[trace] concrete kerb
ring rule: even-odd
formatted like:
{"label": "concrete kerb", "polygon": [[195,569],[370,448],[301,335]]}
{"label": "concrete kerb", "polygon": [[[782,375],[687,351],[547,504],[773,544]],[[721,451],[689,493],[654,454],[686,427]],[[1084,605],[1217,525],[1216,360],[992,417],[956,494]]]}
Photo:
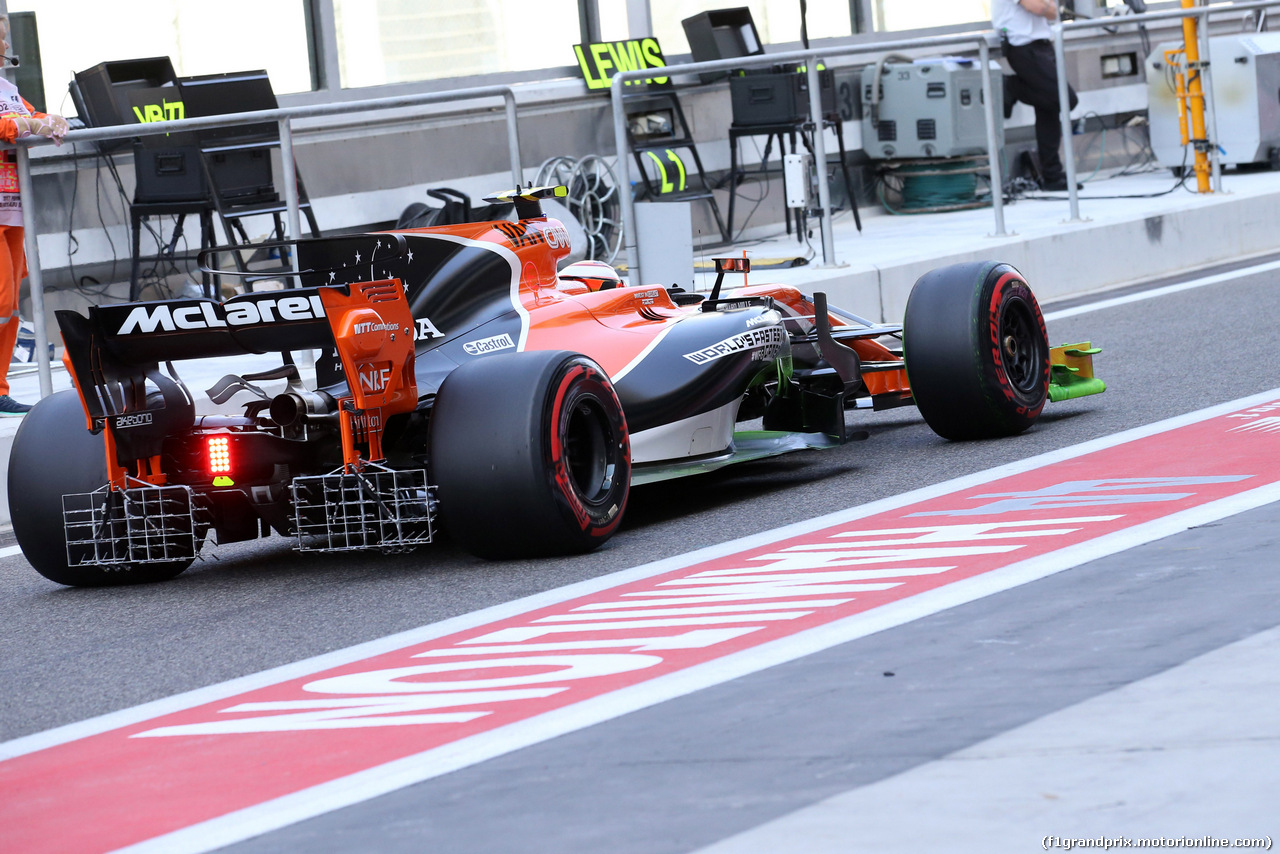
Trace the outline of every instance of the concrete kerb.
{"label": "concrete kerb", "polygon": [[[1280,247],[1280,234],[1273,225],[1280,217],[1280,192],[1175,197],[1166,209],[1123,219],[1104,219],[1069,222],[1056,220],[1027,229],[1025,234],[940,241],[932,253],[922,252],[908,258],[856,261],[859,242],[841,241],[841,259],[855,259],[846,267],[822,269],[803,268],[779,274],[762,271],[755,280],[780,280],[808,291],[824,290],[833,304],[845,306],[864,316],[890,323],[901,321],[912,286],[927,271],[950,264],[993,259],[1011,263],[1027,277],[1041,302],[1046,303],[1131,284],[1143,280],[1187,272],[1225,261],[1268,253]],[[876,236],[867,234],[853,240],[874,241]]]}

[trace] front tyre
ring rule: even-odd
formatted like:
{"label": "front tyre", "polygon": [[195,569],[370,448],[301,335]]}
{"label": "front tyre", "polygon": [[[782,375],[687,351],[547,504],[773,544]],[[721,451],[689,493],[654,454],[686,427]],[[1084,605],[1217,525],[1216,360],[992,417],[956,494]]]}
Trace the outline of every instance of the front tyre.
{"label": "front tyre", "polygon": [[489,559],[579,553],[599,547],[616,531],[625,509],[630,483],[629,439],[623,412],[607,375],[596,363],[582,355],[561,351],[535,351],[486,356],[461,366],[445,378],[431,412],[431,459],[444,526],[455,540],[469,552]]}
{"label": "front tyre", "polygon": [[69,566],[62,495],[93,492],[107,483],[104,437],[87,432],[84,410],[76,390],[62,391],[40,401],[24,417],[11,448],[7,485],[13,530],[25,557],[40,574],[54,582],[70,586],[108,586],[168,580],[184,571],[193,561],[184,560],[161,563]]}
{"label": "front tyre", "polygon": [[912,392],[923,418],[938,435],[951,440],[983,439],[1014,435],[1028,429],[1038,418],[1048,397],[1050,374],[1049,346],[1043,317],[1033,293],[1021,274],[1009,264],[988,261],[948,266],[923,275],[911,291],[904,318],[904,359]]}

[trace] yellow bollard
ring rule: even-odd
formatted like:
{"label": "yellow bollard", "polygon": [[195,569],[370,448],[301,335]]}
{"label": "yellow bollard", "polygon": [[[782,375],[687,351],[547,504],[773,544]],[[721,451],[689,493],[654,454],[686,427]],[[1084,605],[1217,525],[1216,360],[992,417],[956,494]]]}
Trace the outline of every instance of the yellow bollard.
{"label": "yellow bollard", "polygon": [[[1192,137],[1190,141],[1195,147],[1195,169],[1197,180],[1197,192],[1202,193],[1211,193],[1208,147],[1211,143],[1206,139],[1206,134],[1202,69],[1207,65],[1207,58],[1202,64],[1199,53],[1198,30],[1198,19],[1190,16],[1183,18],[1184,47],[1186,62],[1186,96],[1187,109],[1190,114]],[[1182,0],[1182,8],[1194,8],[1197,0]]]}

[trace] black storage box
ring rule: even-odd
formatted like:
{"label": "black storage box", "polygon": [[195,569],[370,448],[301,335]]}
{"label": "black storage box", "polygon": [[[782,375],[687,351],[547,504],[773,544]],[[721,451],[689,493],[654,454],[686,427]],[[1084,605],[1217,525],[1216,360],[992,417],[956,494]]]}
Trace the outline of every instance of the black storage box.
{"label": "black storage box", "polygon": [[271,152],[272,144],[207,150],[206,157],[212,178],[222,199],[233,204],[246,204],[277,199],[274,186]]}
{"label": "black storage box", "polygon": [[[275,199],[271,150],[279,145],[279,129],[275,122],[261,124],[209,129],[201,132],[201,143],[205,149],[210,176],[222,200],[234,204],[248,204]],[[278,104],[266,70],[250,70],[179,78],[188,117],[194,118],[235,113],[278,109]]]}
{"label": "black storage box", "polygon": [[[197,202],[207,198],[207,186],[201,163],[197,135],[190,132],[150,135],[134,139],[135,185],[134,203]],[[166,119],[183,117],[181,113],[166,113],[164,105],[182,101],[182,91],[174,84],[155,87],[134,87],[122,92],[128,111],[124,113],[124,123],[138,122],[138,112],[146,116],[148,104],[154,113]]]}
{"label": "black storage box", "polygon": [[[730,79],[733,124],[741,126],[800,123],[809,120],[808,75],[803,70],[776,70],[757,72],[748,71],[735,73]],[[821,104],[824,116],[835,113],[833,74],[830,69],[819,70]]]}
{"label": "black storage box", "polygon": [[135,184],[134,203],[183,202],[198,202],[207,199],[208,195],[206,182],[198,148],[194,146],[166,149],[138,144],[134,145]]}

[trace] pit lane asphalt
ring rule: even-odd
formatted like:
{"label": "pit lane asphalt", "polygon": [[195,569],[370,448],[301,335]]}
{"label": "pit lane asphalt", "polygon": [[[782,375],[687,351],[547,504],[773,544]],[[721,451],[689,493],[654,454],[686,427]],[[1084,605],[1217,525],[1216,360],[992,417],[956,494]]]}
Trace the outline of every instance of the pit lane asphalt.
{"label": "pit lane asphalt", "polygon": [[[1280,577],[1274,570],[1280,504],[1273,504],[646,709],[222,849],[229,854],[447,851],[453,854],[576,852],[623,854],[887,854],[1025,852],[1039,849],[1044,837],[1275,836],[1276,738],[1233,726],[1237,718],[1265,718],[1274,696],[1237,711],[1233,691],[1187,722],[1191,736],[1164,742],[1153,733],[1172,709],[1158,704],[1129,708],[1110,693],[1275,626]],[[1110,700],[1109,715],[1089,720],[1067,739],[1024,743],[1020,751],[978,750],[1040,771],[1020,776],[960,758],[945,785],[895,776],[918,768],[925,776],[950,754],[1095,699]],[[1108,765],[1113,731],[1116,755],[1144,785],[1135,787]],[[819,821],[794,812],[838,798]],[[1223,747],[1239,751],[1225,763]],[[877,798],[876,784],[893,787]]]}
{"label": "pit lane asphalt", "polygon": [[[936,437],[911,409],[850,415],[851,426],[871,431],[871,439],[828,452],[810,452],[635,490],[622,532],[598,553],[572,559],[485,563],[442,543],[404,556],[298,556],[281,539],[229,546],[166,584],[102,590],[66,590],[39,577],[19,555],[0,560],[0,686],[0,740],[5,740],[351,645],[561,585],[837,510],[1279,386],[1275,345],[1280,296],[1271,273],[1049,322],[1052,343],[1091,340],[1105,349],[1095,364],[1111,389],[1102,396],[1052,405],[1039,425],[1020,438],[953,445]],[[526,816],[550,804],[533,792],[558,746],[582,744],[582,733],[503,759],[236,847],[248,850],[349,850],[336,841],[393,819],[395,803],[420,813],[434,803],[478,799],[471,818],[480,823],[499,794]],[[1089,584],[1087,573],[1108,573],[1092,565],[894,632],[890,647],[913,657],[916,643],[933,649],[958,626],[987,638],[992,620],[1033,626],[1032,611],[1118,599],[1132,609],[1147,597],[1143,583]],[[626,851],[687,850],[853,783],[846,773],[830,785],[794,786],[785,772],[774,787],[767,775],[755,782],[776,794],[729,794],[704,834],[655,829]],[[935,755],[1072,700],[1068,691],[993,715],[1016,697],[1016,680],[1002,685],[998,673],[982,683],[998,690],[986,701],[978,692],[943,732],[918,736],[929,743],[883,764],[879,774],[919,756]],[[1124,653],[1165,645],[1168,655],[1145,655],[1099,678],[1124,681],[1186,659],[1200,647],[1167,645],[1189,627],[1204,590],[1169,590],[1174,618],[1153,621]],[[492,823],[482,832],[464,821],[401,822],[403,844],[459,850],[521,850],[519,821]],[[1280,622],[1270,611],[1275,592],[1262,577],[1248,578],[1245,590],[1204,617],[1211,624],[1232,624],[1225,613],[1237,614],[1239,629],[1199,634],[1206,649]],[[1224,559],[1274,533],[1277,514],[1267,507],[1204,535]],[[578,823],[593,812],[568,779],[589,790],[591,778],[634,760],[616,758],[577,772],[561,757],[545,779],[574,805]],[[598,841],[627,835],[606,825],[622,808],[592,818],[585,836],[559,835],[562,850],[598,850]],[[687,803],[690,792],[675,788],[660,797],[662,756],[642,761],[655,772],[639,784],[656,811]],[[893,717],[892,701],[838,713],[843,720]],[[722,693],[689,708],[691,720],[728,701]],[[508,774],[521,768],[524,783],[480,782],[487,773]],[[618,738],[648,744],[665,735],[641,728]],[[1196,559],[1173,548],[1158,559],[1175,563]],[[628,796],[612,784],[586,800]],[[961,638],[948,656],[961,657],[975,648]],[[771,693],[784,690],[773,675],[760,674]],[[551,824],[539,822],[534,836],[545,844]],[[821,690],[795,703],[825,703]],[[1068,670],[1091,666],[1079,659]]]}

